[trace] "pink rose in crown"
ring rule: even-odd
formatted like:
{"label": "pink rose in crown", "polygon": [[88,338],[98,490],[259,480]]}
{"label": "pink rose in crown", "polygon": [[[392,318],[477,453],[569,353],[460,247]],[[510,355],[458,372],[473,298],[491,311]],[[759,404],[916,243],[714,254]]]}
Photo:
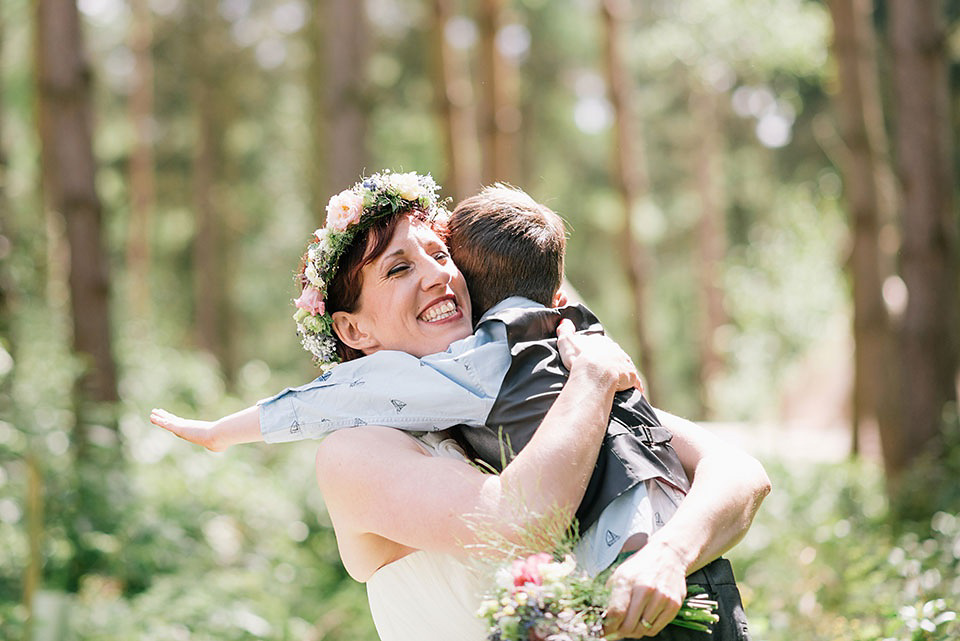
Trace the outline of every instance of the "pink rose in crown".
{"label": "pink rose in crown", "polygon": [[306,310],[312,314],[323,315],[325,310],[325,306],[323,298],[320,292],[316,287],[308,286],[302,290],[301,294],[294,302],[297,308]]}
{"label": "pink rose in crown", "polygon": [[512,567],[513,582],[516,587],[520,587],[526,584],[542,585],[542,576],[540,572],[540,565],[544,563],[550,563],[552,559],[551,555],[544,553],[529,555],[526,559],[519,559],[514,561]]}
{"label": "pink rose in crown", "polygon": [[331,198],[326,208],[326,227],[336,231],[342,231],[359,222],[362,212],[363,202],[362,197],[350,190],[345,190]]}

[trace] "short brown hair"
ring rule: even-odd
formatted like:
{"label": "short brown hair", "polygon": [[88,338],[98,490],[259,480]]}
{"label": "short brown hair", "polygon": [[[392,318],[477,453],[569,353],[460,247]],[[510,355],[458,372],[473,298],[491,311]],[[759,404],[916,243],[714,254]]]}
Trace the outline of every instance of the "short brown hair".
{"label": "short brown hair", "polygon": [[566,231],[563,220],[549,208],[538,203],[522,190],[502,184],[482,188],[480,193],[461,201],[452,212],[449,224],[449,244],[452,258],[466,280],[472,299],[475,321],[492,306],[510,296],[522,296],[550,306],[562,280],[566,238]]}

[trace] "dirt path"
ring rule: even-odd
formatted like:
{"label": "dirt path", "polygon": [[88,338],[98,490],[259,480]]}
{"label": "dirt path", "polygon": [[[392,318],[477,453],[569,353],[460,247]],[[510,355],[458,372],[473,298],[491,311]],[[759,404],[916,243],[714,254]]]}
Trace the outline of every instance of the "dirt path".
{"label": "dirt path", "polygon": [[794,461],[811,462],[841,462],[849,456],[850,446],[850,435],[848,431],[839,427],[829,428],[821,426],[805,428],[797,425],[793,426],[769,424],[725,423],[702,423],[702,425],[727,441],[736,445],[762,461],[768,461],[789,458]]}

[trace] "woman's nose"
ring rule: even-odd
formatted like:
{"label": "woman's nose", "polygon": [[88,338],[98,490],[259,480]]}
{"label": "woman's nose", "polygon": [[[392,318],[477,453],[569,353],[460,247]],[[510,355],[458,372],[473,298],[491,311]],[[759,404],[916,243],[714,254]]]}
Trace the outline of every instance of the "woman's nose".
{"label": "woman's nose", "polygon": [[423,272],[422,286],[425,291],[437,285],[445,287],[452,279],[452,275],[446,266],[432,259],[429,259]]}

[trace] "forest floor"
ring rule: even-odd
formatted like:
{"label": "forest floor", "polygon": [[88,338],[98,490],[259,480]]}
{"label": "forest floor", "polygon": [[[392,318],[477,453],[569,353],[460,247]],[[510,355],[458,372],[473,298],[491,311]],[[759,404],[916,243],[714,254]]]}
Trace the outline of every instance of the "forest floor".
{"label": "forest floor", "polygon": [[[712,422],[701,424],[725,440],[741,448],[762,461],[788,459],[801,463],[817,463],[842,462],[849,457],[851,445],[850,429],[844,425],[831,426],[790,422],[757,424]],[[868,435],[861,438],[861,453],[869,460],[879,460],[879,446],[876,439]]]}

